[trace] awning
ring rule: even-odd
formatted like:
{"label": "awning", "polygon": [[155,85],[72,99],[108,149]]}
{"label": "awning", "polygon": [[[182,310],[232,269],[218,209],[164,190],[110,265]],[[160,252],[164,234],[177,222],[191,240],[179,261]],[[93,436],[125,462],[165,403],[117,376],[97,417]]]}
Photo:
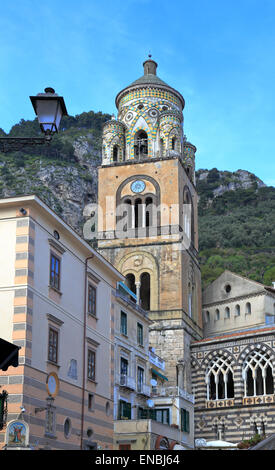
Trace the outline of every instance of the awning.
{"label": "awning", "polygon": [[9,366],[17,367],[18,365],[18,352],[20,348],[20,347],[15,345],[0,338],[0,370],[6,371],[7,370]]}
{"label": "awning", "polygon": [[168,378],[161,374],[156,370],[152,368],[151,369],[152,373],[158,376],[164,380],[168,381]]}

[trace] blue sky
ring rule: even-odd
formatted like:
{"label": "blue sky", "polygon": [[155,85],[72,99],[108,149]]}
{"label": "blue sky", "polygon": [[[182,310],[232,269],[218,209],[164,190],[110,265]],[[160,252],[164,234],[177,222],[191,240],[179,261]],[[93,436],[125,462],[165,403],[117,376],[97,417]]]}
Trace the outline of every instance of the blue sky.
{"label": "blue sky", "polygon": [[12,0],[1,5],[0,26],[0,125],[6,132],[21,119],[34,119],[34,114],[28,97],[42,91],[48,86],[52,86],[59,94],[64,96],[68,111],[72,115],[91,110],[109,113],[116,112],[114,101],[116,93],[143,74],[142,64],[151,50],[153,59],[159,63],[158,75],[171,86],[179,90],[185,98],[185,135],[197,148],[197,168],[214,168],[232,171],[245,169],[254,173],[269,185],[275,185],[275,160],[274,156],[275,122],[274,104],[275,100],[275,62],[274,58],[275,42],[275,0],[173,0],[169,2],[162,0],[48,0],[42,3],[35,0]]}

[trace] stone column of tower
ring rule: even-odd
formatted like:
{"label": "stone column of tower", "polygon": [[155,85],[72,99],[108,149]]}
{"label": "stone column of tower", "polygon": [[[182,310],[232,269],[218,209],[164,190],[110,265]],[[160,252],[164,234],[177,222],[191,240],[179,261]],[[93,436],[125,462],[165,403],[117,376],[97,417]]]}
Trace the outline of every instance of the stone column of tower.
{"label": "stone column of tower", "polygon": [[[196,147],[186,141],[183,131],[183,111],[185,103],[182,95],[159,78],[156,73],[157,63],[149,58],[144,63],[144,75],[118,93],[116,100],[118,117],[106,123],[103,133],[103,151],[102,164],[99,168],[99,185],[98,202],[103,215],[97,248],[109,261],[125,275],[129,287],[139,293],[140,305],[149,312],[149,316],[153,323],[150,330],[150,344],[155,348],[155,352],[166,361],[166,372],[170,385],[177,385],[179,380],[182,387],[191,393],[190,358],[190,341],[202,337],[201,300],[201,281],[198,254],[197,195],[194,176]],[[184,370],[184,377],[178,377],[178,370]]]}

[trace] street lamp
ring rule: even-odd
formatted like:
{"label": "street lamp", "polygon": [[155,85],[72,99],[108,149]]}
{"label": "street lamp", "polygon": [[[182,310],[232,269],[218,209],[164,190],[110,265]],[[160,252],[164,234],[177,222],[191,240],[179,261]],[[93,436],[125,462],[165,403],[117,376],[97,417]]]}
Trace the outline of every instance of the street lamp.
{"label": "street lamp", "polygon": [[44,133],[44,137],[0,137],[0,152],[6,152],[18,150],[25,146],[36,145],[42,145],[51,141],[54,134],[58,132],[58,130],[62,116],[68,115],[64,99],[56,93],[54,89],[49,87],[45,89],[45,93],[40,93],[35,96],[31,96],[30,99],[39,122],[41,131]]}

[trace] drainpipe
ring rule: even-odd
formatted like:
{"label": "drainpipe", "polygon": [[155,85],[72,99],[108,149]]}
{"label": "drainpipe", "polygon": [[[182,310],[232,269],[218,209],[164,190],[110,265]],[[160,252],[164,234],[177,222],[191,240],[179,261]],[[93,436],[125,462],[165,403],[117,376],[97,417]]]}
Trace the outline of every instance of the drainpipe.
{"label": "drainpipe", "polygon": [[86,258],[85,261],[85,274],[84,297],[84,316],[83,339],[83,365],[82,378],[83,376],[82,385],[82,398],[81,421],[81,436],[80,449],[83,450],[83,442],[84,420],[84,416],[85,394],[85,390],[86,368],[86,329],[87,319],[86,321],[87,315],[87,270],[88,260],[93,259],[94,255],[91,256]]}

